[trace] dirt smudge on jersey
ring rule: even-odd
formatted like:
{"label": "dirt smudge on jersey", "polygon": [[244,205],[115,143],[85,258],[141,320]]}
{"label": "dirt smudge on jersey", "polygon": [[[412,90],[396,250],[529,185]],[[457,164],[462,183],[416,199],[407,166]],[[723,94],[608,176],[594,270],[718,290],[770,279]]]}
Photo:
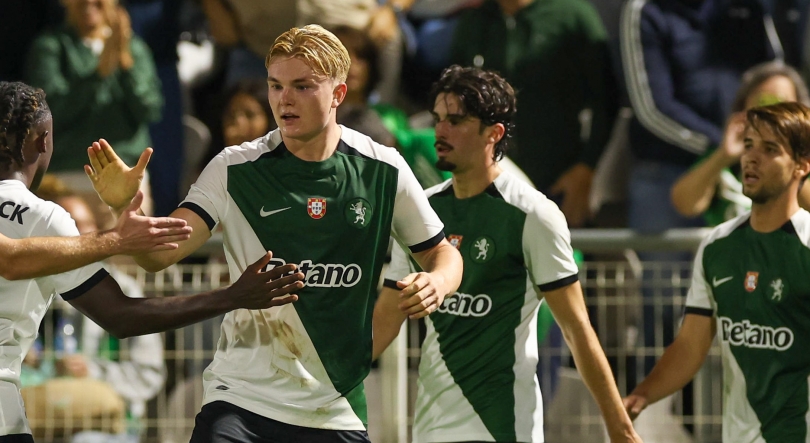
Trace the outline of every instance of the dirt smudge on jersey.
{"label": "dirt smudge on jersey", "polygon": [[302,354],[302,337],[287,323],[281,320],[270,320],[266,323],[269,328],[271,338],[279,341],[291,354],[297,358],[301,358]]}

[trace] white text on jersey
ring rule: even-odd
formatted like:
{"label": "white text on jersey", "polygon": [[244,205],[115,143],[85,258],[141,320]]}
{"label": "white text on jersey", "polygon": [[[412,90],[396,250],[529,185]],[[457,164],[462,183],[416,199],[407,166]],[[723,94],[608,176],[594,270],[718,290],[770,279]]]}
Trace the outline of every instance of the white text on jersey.
{"label": "white text on jersey", "polygon": [[[298,271],[304,274],[303,282],[310,287],[351,287],[356,285],[361,279],[362,275],[362,271],[359,265],[353,263],[348,265],[338,264],[328,264],[314,263],[309,259],[301,261],[298,265]],[[265,269],[268,271],[278,266],[282,266],[286,264],[285,260],[278,258],[272,258]]]}
{"label": "white text on jersey", "polygon": [[790,348],[794,340],[794,335],[793,331],[786,327],[772,328],[774,327],[751,324],[749,320],[744,320],[741,322],[734,322],[730,319],[726,317],[718,317],[721,323],[722,335],[722,340],[729,343],[734,346],[742,346],[755,349],[771,349],[780,351],[784,351]]}
{"label": "white text on jersey", "polygon": [[492,307],[492,300],[487,294],[481,294],[474,296],[457,292],[451,297],[446,297],[443,303],[438,309],[438,312],[465,317],[481,317],[488,314]]}

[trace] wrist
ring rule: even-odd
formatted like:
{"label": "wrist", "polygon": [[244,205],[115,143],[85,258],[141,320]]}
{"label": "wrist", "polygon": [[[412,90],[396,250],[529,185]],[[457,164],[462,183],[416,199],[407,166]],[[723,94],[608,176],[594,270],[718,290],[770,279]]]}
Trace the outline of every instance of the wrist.
{"label": "wrist", "polygon": [[99,232],[96,238],[98,247],[100,254],[105,256],[105,259],[115,255],[120,255],[125,254],[128,252],[123,242],[123,238],[116,229],[112,229]]}
{"label": "wrist", "polygon": [[431,272],[430,275],[433,282],[435,286],[443,296],[446,296],[448,292],[446,289],[446,279],[443,273],[439,272]]}

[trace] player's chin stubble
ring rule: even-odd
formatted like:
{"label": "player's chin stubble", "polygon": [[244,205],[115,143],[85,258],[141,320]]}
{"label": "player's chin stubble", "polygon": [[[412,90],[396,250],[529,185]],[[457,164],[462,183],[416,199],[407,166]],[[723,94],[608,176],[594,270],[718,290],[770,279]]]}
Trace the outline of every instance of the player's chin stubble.
{"label": "player's chin stubble", "polygon": [[444,159],[440,159],[435,163],[436,168],[442,171],[452,171],[456,169],[457,165],[448,161]]}

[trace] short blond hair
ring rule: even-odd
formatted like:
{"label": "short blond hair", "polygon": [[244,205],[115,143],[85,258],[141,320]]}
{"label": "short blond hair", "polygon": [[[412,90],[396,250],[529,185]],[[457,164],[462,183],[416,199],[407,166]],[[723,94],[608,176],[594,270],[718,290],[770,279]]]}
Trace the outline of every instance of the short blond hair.
{"label": "short blond hair", "polygon": [[345,82],[347,77],[350,64],[350,57],[346,48],[336,36],[319,25],[307,25],[302,27],[293,28],[282,34],[276,39],[265,60],[265,66],[268,67],[275,60],[279,58],[294,57],[302,58],[316,74],[323,75],[341,82]]}

